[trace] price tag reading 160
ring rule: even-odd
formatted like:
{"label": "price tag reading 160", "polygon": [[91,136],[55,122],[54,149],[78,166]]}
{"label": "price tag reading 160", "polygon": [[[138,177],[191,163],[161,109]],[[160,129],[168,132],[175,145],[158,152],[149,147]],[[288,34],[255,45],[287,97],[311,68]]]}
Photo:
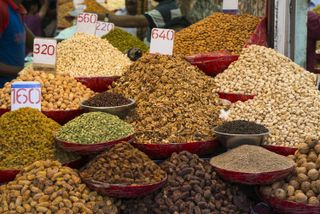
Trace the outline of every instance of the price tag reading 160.
{"label": "price tag reading 160", "polygon": [[151,34],[150,54],[151,53],[158,54],[156,53],[167,55],[172,55],[173,51],[174,34],[175,34],[174,30],[170,29],[167,29],[153,28]]}
{"label": "price tag reading 160", "polygon": [[16,82],[12,83],[11,90],[11,110],[16,110],[20,108],[27,107],[35,108],[39,110],[41,110],[41,84],[38,82],[31,82],[28,81],[24,82]]}
{"label": "price tag reading 160", "polygon": [[89,13],[82,13],[78,15],[77,20],[77,32],[82,32],[91,35],[95,35],[96,29],[96,24],[98,19],[98,15],[97,14]]}

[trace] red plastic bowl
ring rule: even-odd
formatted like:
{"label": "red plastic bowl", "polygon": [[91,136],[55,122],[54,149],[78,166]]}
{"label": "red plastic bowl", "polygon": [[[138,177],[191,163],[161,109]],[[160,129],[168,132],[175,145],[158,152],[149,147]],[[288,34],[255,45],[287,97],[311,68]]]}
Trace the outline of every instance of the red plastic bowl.
{"label": "red plastic bowl", "polygon": [[294,169],[294,165],[290,168],[283,170],[276,171],[263,173],[248,173],[236,172],[222,169],[215,166],[213,166],[218,175],[225,180],[236,183],[244,184],[249,185],[263,185],[270,184],[287,177]]}
{"label": "red plastic bowl", "polygon": [[134,135],[130,135],[130,136],[117,140],[102,143],[88,144],[82,144],[76,143],[66,142],[56,139],[57,144],[63,149],[66,151],[70,152],[74,152],[78,154],[83,155],[96,154],[101,152],[113,146],[114,145],[125,142],[129,142],[132,140],[133,136]]}
{"label": "red plastic bowl", "polygon": [[262,193],[261,190],[258,190],[258,194],[261,199],[262,200],[270,205],[277,213],[290,214],[319,214],[320,212],[320,206],[314,206],[298,203],[287,201],[281,200],[274,197],[267,196]]}
{"label": "red plastic bowl", "polygon": [[108,90],[109,86],[111,86],[113,82],[120,78],[119,76],[114,76],[112,77],[76,77],[75,79],[83,84],[90,89],[95,92],[103,92]]}
{"label": "red plastic bowl", "polygon": [[119,198],[133,198],[145,196],[154,192],[160,188],[166,183],[167,179],[167,177],[166,177],[160,182],[155,184],[139,185],[129,185],[113,184],[109,184],[96,181],[89,180],[83,179],[82,180],[90,189],[94,190],[99,193],[112,197]]}
{"label": "red plastic bowl", "polygon": [[234,103],[238,101],[244,102],[250,99],[252,99],[256,96],[254,95],[250,95],[238,94],[230,93],[218,92],[219,97],[220,99],[224,99],[230,101],[232,103]]}
{"label": "red plastic bowl", "polygon": [[220,143],[216,140],[210,140],[212,141],[194,142],[187,143],[167,144],[141,144],[133,142],[132,145],[140,150],[146,154],[152,159],[162,159],[169,158],[174,152],[178,153],[182,151],[187,151],[194,154],[200,155],[204,155],[212,153],[214,150],[219,144]]}
{"label": "red plastic bowl", "polygon": [[[78,116],[79,116],[84,113],[84,110],[80,109],[75,109],[77,110],[60,110],[42,111],[43,115],[44,114],[49,118],[50,118],[60,124],[63,125]],[[10,111],[10,109],[0,109],[0,116],[4,114],[5,113]]]}
{"label": "red plastic bowl", "polygon": [[[15,179],[16,175],[21,171],[19,170],[13,169],[9,169],[7,170],[0,170],[0,184],[2,183],[6,183],[11,181]],[[63,164],[63,165],[74,169],[78,169],[82,167],[86,162],[87,161],[86,158],[80,158],[80,159],[72,161],[68,163]]]}
{"label": "red plastic bowl", "polygon": [[287,147],[280,146],[268,145],[264,145],[262,146],[268,150],[281,155],[285,156],[294,155],[297,150],[297,148]]}

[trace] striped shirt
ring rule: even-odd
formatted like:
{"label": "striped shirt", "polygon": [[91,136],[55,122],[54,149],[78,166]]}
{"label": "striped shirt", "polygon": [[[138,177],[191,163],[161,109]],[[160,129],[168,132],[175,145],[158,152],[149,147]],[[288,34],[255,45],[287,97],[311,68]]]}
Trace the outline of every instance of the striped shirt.
{"label": "striped shirt", "polygon": [[180,8],[179,9],[177,5],[175,0],[162,0],[155,9],[149,11],[144,14],[147,19],[149,23],[148,29],[147,32],[147,39],[150,43],[150,37],[152,28],[162,28],[177,29],[186,27],[190,24],[189,23],[184,16],[183,18]]}

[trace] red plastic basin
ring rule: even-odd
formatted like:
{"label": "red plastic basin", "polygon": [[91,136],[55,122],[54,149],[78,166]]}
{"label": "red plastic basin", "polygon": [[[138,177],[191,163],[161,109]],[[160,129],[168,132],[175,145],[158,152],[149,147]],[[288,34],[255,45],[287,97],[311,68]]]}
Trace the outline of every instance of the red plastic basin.
{"label": "red plastic basin", "polygon": [[75,79],[83,84],[90,89],[95,92],[102,92],[107,91],[114,81],[121,77],[117,76],[114,76],[112,77],[76,77]]}
{"label": "red plastic basin", "polygon": [[297,148],[287,147],[280,146],[268,145],[264,145],[262,146],[268,150],[281,155],[285,156],[294,155],[297,150]]}
{"label": "red plastic basin", "polygon": [[287,177],[294,169],[294,165],[290,168],[283,170],[261,173],[247,173],[237,172],[226,170],[213,166],[218,175],[225,180],[236,183],[244,184],[249,185],[263,185],[270,184]]}
{"label": "red plastic basin", "polygon": [[244,102],[250,99],[252,99],[256,96],[255,95],[251,95],[239,94],[230,93],[218,92],[219,97],[220,99],[224,99],[230,101],[232,103],[234,103],[238,101]]}
{"label": "red plastic basin", "polygon": [[[6,170],[0,170],[0,184],[2,183],[6,183],[11,181],[15,179],[16,175],[20,172],[20,170],[12,169],[8,169]],[[86,158],[80,158],[80,159],[73,161],[69,163],[64,164],[62,165],[67,166],[74,169],[78,169],[82,167],[86,162],[87,161]]]}
{"label": "red plastic basin", "polygon": [[298,203],[287,201],[281,200],[274,197],[267,196],[263,194],[260,190],[257,190],[258,194],[261,199],[262,200],[270,205],[277,213],[290,214],[319,214],[320,212],[320,206],[315,206]]}
{"label": "red plastic basin", "polygon": [[130,135],[130,136],[117,140],[102,143],[88,144],[83,144],[67,142],[56,139],[57,145],[58,145],[63,149],[66,151],[70,152],[74,152],[78,154],[83,155],[96,154],[101,152],[107,149],[108,148],[112,147],[112,146],[120,143],[132,141],[133,135]]}
{"label": "red plastic basin", "polygon": [[167,144],[141,144],[133,142],[132,145],[137,148],[141,151],[148,155],[151,159],[162,159],[169,158],[174,152],[178,153],[182,151],[187,151],[194,154],[200,155],[204,155],[212,153],[214,150],[219,144],[217,140],[210,140],[212,141],[194,142],[187,143]]}
{"label": "red plastic basin", "polygon": [[[63,125],[78,116],[79,116],[84,113],[84,110],[80,109],[75,109],[77,110],[58,110],[46,111],[42,111],[43,114],[60,124]],[[10,109],[0,109],[0,116],[5,113],[10,111]]]}
{"label": "red plastic basin", "polygon": [[160,182],[155,184],[139,185],[129,185],[113,184],[109,184],[101,182],[83,179],[82,180],[90,189],[94,190],[99,193],[112,197],[119,198],[133,198],[145,196],[154,192],[160,188],[166,183],[167,179],[167,177],[166,177]]}

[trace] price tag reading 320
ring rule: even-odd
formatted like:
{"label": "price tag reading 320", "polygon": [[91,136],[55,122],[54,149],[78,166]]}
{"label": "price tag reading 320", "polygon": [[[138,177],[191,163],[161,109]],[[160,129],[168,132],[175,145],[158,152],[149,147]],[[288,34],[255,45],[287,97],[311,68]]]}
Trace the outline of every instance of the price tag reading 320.
{"label": "price tag reading 320", "polygon": [[173,54],[174,34],[175,34],[174,30],[170,29],[167,29],[153,28],[151,34],[151,40],[150,49],[150,53],[167,55],[171,55]]}
{"label": "price tag reading 320", "polygon": [[33,52],[33,65],[37,67],[51,68],[55,68],[56,62],[56,51],[57,41],[54,39],[40,38],[36,38],[34,39]]}
{"label": "price tag reading 320", "polygon": [[77,20],[77,32],[82,32],[91,35],[95,35],[96,31],[96,24],[98,19],[98,15],[97,14],[89,13],[82,13],[78,15]]}
{"label": "price tag reading 320", "polygon": [[108,33],[114,29],[114,25],[113,23],[105,22],[98,21],[96,25],[96,36],[101,37],[108,34]]}
{"label": "price tag reading 320", "polygon": [[16,110],[20,108],[27,107],[35,108],[41,111],[41,84],[38,82],[24,81],[26,82],[16,82],[12,83],[11,90],[11,111]]}

